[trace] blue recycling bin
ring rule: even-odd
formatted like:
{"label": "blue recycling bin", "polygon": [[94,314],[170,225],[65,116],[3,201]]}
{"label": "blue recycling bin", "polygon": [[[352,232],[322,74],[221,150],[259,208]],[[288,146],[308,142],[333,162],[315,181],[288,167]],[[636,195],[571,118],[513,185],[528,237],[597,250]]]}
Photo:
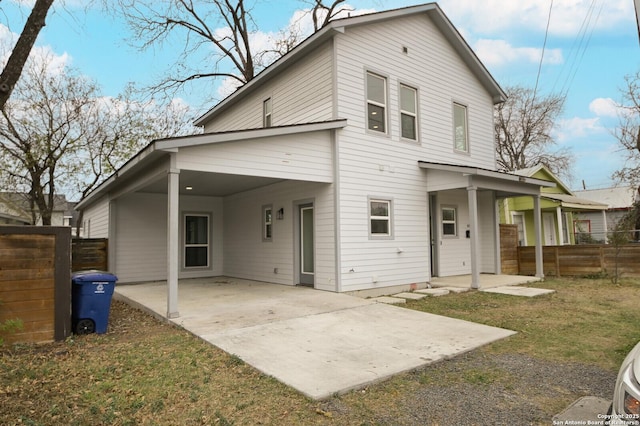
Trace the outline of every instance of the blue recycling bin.
{"label": "blue recycling bin", "polygon": [[72,316],[74,331],[77,334],[88,334],[94,332],[100,334],[106,333],[107,329],[110,310],[111,301],[117,279],[116,275],[103,271],[92,270],[86,271],[76,272],[72,274]]}

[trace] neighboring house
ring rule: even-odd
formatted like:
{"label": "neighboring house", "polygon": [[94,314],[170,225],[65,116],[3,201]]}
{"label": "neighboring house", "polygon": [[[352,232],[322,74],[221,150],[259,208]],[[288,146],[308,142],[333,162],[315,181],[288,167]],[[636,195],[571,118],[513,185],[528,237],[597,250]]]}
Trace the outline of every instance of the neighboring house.
{"label": "neighboring house", "polygon": [[[34,224],[34,217],[29,199],[29,195],[25,193],[9,192],[0,192],[0,225],[30,225]],[[74,208],[74,204],[67,202],[65,195],[56,195],[54,198],[54,207],[52,212],[51,223],[52,226],[70,226]],[[35,225],[42,226],[42,220],[39,214],[37,207],[35,207]]]}
{"label": "neighboring house", "polygon": [[[608,205],[587,199],[578,197],[554,174],[545,165],[539,165],[534,167],[515,171],[515,174],[527,177],[532,177],[555,183],[555,187],[545,187],[541,189],[542,201],[542,231],[544,238],[544,245],[559,245],[576,244],[576,231],[581,229],[580,216],[585,213],[603,216]],[[534,207],[530,197],[514,197],[503,200],[500,213],[501,222],[518,225],[518,239],[521,246],[535,245],[534,218]]]}
{"label": "neighboring house", "polygon": [[[478,288],[480,273],[498,273],[501,269],[498,224],[498,199],[515,195],[528,195],[539,206],[540,186],[553,185],[546,181],[496,171],[493,126],[493,105],[505,101],[505,94],[435,3],[333,21],[195,121],[204,128],[204,134],[153,141],[79,203],[86,237],[109,237],[110,270],[118,275],[120,283],[160,280],[168,280],[168,317],[176,317],[178,278],[226,276],[290,285],[304,284],[334,292],[369,290],[385,292],[425,285],[434,276],[469,275],[470,286]],[[539,244],[537,273],[542,276],[542,248]]]}
{"label": "neighboring house", "polygon": [[580,214],[577,218],[579,231],[585,234],[589,240],[606,242],[609,232],[613,231],[619,221],[626,213],[630,211],[634,203],[640,202],[640,188],[628,186],[589,190],[574,191],[575,194],[587,199],[608,205],[604,215],[593,212],[585,212]]}

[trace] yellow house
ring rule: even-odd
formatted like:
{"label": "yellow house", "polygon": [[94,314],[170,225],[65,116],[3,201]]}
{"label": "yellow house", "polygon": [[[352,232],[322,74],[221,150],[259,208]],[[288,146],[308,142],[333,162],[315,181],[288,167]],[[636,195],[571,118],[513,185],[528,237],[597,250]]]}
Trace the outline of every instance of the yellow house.
{"label": "yellow house", "polygon": [[[575,234],[580,231],[580,213],[590,212],[588,213],[600,212],[604,215],[608,205],[577,197],[573,193],[559,178],[543,165],[516,171],[513,173],[526,177],[546,180],[555,183],[555,187],[541,187],[542,232],[544,245],[558,245],[577,244]],[[518,238],[520,246],[535,245],[534,218],[534,207],[531,197],[514,197],[505,199],[500,204],[500,223],[518,225]]]}

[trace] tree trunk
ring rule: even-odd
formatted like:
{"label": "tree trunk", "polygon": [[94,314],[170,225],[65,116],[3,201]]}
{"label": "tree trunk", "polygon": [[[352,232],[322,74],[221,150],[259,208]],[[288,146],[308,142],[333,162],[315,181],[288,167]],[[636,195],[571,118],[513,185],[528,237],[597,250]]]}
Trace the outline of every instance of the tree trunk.
{"label": "tree trunk", "polygon": [[22,71],[40,31],[45,25],[45,19],[49,9],[54,0],[36,0],[35,4],[20,36],[0,76],[0,109],[4,109],[4,106],[9,98],[15,85],[20,77]]}

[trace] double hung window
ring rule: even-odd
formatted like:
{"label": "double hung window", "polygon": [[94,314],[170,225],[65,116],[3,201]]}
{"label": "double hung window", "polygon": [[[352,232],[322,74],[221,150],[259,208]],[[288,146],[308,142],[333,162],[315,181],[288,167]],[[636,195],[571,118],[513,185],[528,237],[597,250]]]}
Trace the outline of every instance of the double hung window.
{"label": "double hung window", "polygon": [[409,86],[401,85],[400,88],[400,104],[401,126],[401,132],[402,138],[414,140],[417,140],[417,90]]}
{"label": "double hung window", "polygon": [[386,133],[387,96],[386,79],[376,74],[367,72],[367,125],[369,130],[371,130]]}
{"label": "double hung window", "polygon": [[184,264],[185,268],[198,267],[209,267],[209,215],[184,215]]}
{"label": "double hung window", "polygon": [[469,152],[468,143],[467,118],[467,108],[463,105],[456,103],[453,104],[454,124],[454,147],[456,151],[465,152]]}

